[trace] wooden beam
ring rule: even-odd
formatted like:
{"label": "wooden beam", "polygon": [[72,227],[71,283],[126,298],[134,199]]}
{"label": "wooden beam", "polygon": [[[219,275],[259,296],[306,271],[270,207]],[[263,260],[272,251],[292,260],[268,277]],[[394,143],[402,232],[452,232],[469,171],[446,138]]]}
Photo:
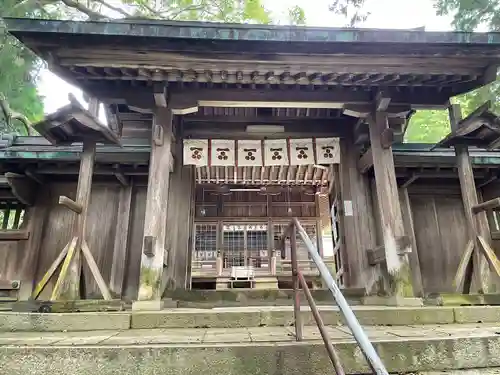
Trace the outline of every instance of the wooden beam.
{"label": "wooden beam", "polygon": [[[343,115],[359,118],[365,118],[369,116],[373,111],[373,104],[367,104],[346,104],[343,109]],[[388,105],[387,109],[382,112],[386,113],[389,119],[405,117],[412,109],[411,104],[395,104],[393,105]]]}
{"label": "wooden beam", "polygon": [[[482,274],[481,268],[481,255],[479,251],[480,247],[477,237],[478,230],[477,223],[471,208],[478,205],[478,200],[472,165],[469,155],[468,146],[456,145],[455,150],[457,161],[458,172],[467,227],[468,237],[473,240],[475,250],[472,257],[472,266],[468,268],[471,273],[465,276],[465,283],[466,287],[471,284],[468,280],[474,277],[476,290],[481,293],[486,291],[487,285],[486,280],[489,275]],[[459,125],[467,126],[467,121],[461,121],[461,112],[460,105],[454,104],[449,107],[449,115],[452,132],[458,132],[461,128],[459,130]],[[464,290],[465,293],[470,293],[470,290]]]}
{"label": "wooden beam", "polygon": [[78,214],[81,214],[83,209],[81,204],[80,204],[65,196],[60,196],[59,199],[59,204],[64,206],[71,210],[72,211]]}
{"label": "wooden beam", "polygon": [[492,210],[496,210],[500,208],[500,198],[496,198],[482,203],[480,203],[471,207],[473,213],[476,214],[480,212],[482,212]]}
{"label": "wooden beam", "polygon": [[381,135],[388,127],[387,115],[383,112],[377,112],[368,117],[371,146],[373,157],[378,206],[383,236],[383,243],[386,256],[386,262],[388,274],[391,279],[389,293],[396,296],[407,297],[413,296],[412,281],[407,256],[403,253],[406,243],[398,242],[397,239],[402,238],[405,234],[404,226],[400,204],[392,151],[392,147],[384,149],[382,146]]}
{"label": "wooden beam", "polygon": [[467,242],[466,248],[462,256],[454,278],[453,285],[457,294],[463,289],[463,284],[466,278],[468,265],[469,265],[474,248],[474,242],[472,239]]}
{"label": "wooden beam", "polygon": [[113,247],[113,259],[111,267],[110,284],[110,288],[113,293],[118,296],[122,296],[123,287],[125,279],[126,263],[128,259],[129,231],[131,211],[131,204],[133,187],[132,184],[122,187],[119,194],[119,199],[118,210],[116,220],[116,230],[115,239]]}
{"label": "wooden beam", "polygon": [[364,174],[368,171],[373,167],[373,160],[372,149],[370,148],[366,150],[364,154],[358,159],[357,166],[358,171],[362,174]]}
{"label": "wooden beam", "polygon": [[170,172],[168,166],[171,162],[172,119],[173,115],[169,108],[157,108],[154,118],[154,125],[163,126],[161,146],[153,141],[152,145],[146,204],[146,212],[144,222],[143,246],[142,253],[139,291],[138,300],[159,300],[161,296],[161,282],[163,271],[166,234],[166,225]]}
{"label": "wooden beam", "polygon": [[[197,101],[199,106],[225,107],[298,108],[343,108],[344,104],[362,104],[373,103],[373,96],[371,92],[362,90],[354,91],[329,90],[313,91],[291,90],[279,91],[279,95],[274,91],[251,90],[247,89],[212,89],[174,88],[169,92],[170,98],[169,105],[177,106],[178,102],[184,100]],[[392,104],[397,105],[408,105],[415,104],[418,108],[419,100],[415,98],[410,94],[400,92],[393,95]],[[448,101],[448,96],[444,94],[438,94],[434,97],[419,101],[424,104],[443,107]]]}
{"label": "wooden beam", "polygon": [[0,230],[0,241],[4,241],[23,240],[28,240],[30,236],[30,232],[26,230]]}
{"label": "wooden beam", "polygon": [[81,245],[81,249],[93,276],[100,290],[102,295],[105,300],[112,300],[111,294],[104,280],[96,262],[87,244],[85,239],[83,239]]}
{"label": "wooden beam", "polygon": [[500,277],[500,261],[495,254],[494,250],[491,247],[488,243],[482,236],[478,236],[478,239],[480,243],[482,251],[491,269],[495,271],[496,275]]}
{"label": "wooden beam", "polygon": [[0,280],[0,290],[19,290],[20,286],[20,280]]}

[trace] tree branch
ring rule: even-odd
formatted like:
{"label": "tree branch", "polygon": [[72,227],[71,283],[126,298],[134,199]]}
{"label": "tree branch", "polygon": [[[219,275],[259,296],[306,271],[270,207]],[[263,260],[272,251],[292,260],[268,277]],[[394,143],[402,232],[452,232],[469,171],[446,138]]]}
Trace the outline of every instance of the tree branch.
{"label": "tree branch", "polygon": [[93,0],[96,2],[101,4],[109,9],[118,13],[126,17],[131,17],[131,15],[124,10],[118,7],[107,3],[106,1],[102,0]]}
{"label": "tree branch", "polygon": [[60,0],[62,3],[69,7],[73,9],[75,9],[87,15],[90,19],[97,20],[105,19],[106,17],[97,12],[96,12],[84,5],[76,1],[72,0]]}
{"label": "tree branch", "polygon": [[20,122],[24,125],[27,135],[31,135],[30,128],[31,124],[27,117],[17,112],[12,111],[7,101],[3,95],[0,95],[0,106],[1,110],[6,122],[7,127],[15,131],[15,128],[12,122],[16,120]]}

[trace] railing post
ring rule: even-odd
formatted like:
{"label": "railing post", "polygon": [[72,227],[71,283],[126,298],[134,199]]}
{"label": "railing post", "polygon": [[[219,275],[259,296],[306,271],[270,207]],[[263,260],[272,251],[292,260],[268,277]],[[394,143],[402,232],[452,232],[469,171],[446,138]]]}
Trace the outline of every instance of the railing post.
{"label": "railing post", "polygon": [[296,229],[295,225],[291,225],[290,231],[289,233],[290,237],[291,253],[292,273],[292,277],[294,298],[294,313],[295,325],[296,341],[302,341],[303,337],[303,330],[301,313],[300,308],[300,284],[298,276],[297,252],[296,233]]}
{"label": "railing post", "polygon": [[216,272],[217,276],[221,276],[223,271],[223,260],[221,256],[219,254],[216,259]]}
{"label": "railing post", "polygon": [[380,358],[368,338],[348,304],[324,262],[319,255],[316,248],[297,218],[293,218],[294,227],[293,234],[297,230],[299,234],[320,272],[338,306],[340,311],[352,333],[355,339],[365,356],[370,367],[375,374],[380,375],[387,375],[388,373]]}
{"label": "railing post", "polygon": [[310,308],[319,330],[326,348],[328,354],[337,375],[344,375],[345,373],[341,364],[340,359],[329,337],[325,326],[318,309],[315,303],[311,293],[304,277],[300,271],[298,271],[298,278],[303,291],[309,304]]}

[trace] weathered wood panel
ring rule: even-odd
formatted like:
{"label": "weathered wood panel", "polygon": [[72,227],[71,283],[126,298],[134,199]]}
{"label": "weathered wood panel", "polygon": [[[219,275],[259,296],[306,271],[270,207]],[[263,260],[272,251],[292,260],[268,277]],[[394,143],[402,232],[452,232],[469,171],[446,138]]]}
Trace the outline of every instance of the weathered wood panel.
{"label": "weathered wood panel", "polygon": [[454,291],[453,280],[463,252],[468,241],[466,224],[462,200],[460,196],[449,193],[440,194],[434,190],[432,185],[428,185],[425,193],[416,194],[410,189],[410,199],[413,216],[415,233],[424,290],[424,294]]}
{"label": "weathered wood panel", "polygon": [[372,267],[368,265],[367,250],[376,247],[376,231],[374,215],[373,203],[371,194],[370,183],[368,176],[361,174],[356,167],[358,154],[354,146],[349,141],[343,142],[341,144],[341,169],[340,167],[342,209],[344,217],[344,226],[345,238],[344,242],[347,267],[347,287],[364,287],[370,293],[378,277],[380,266]]}
{"label": "weathered wood panel", "polygon": [[0,244],[0,265],[1,263],[0,272],[0,280],[11,280],[19,278],[17,263],[18,255],[19,255],[18,250],[19,241],[2,241]]}
{"label": "weathered wood panel", "polygon": [[[118,195],[119,187],[118,183],[112,184],[107,184],[94,183],[92,189],[85,237],[98,266],[105,280],[109,283],[116,223],[115,217],[118,207]],[[74,199],[76,190],[76,183],[54,183],[47,186],[50,192],[47,202],[47,215],[40,251],[36,281],[40,279],[57,256],[71,238],[73,225],[77,215],[58,204],[58,196],[64,195]],[[84,263],[83,269],[84,287],[84,295],[88,298],[102,298],[88,266]],[[56,273],[40,296],[41,299],[49,298],[52,287],[57,277],[58,271]]]}

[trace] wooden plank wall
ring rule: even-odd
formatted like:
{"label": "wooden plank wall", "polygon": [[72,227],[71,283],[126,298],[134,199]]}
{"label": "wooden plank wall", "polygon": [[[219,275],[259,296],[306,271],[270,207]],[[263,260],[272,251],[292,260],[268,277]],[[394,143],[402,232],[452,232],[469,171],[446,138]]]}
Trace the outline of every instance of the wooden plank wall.
{"label": "wooden plank wall", "polygon": [[454,184],[444,187],[440,183],[414,184],[409,187],[410,202],[413,214],[414,226],[417,248],[422,276],[423,285],[425,294],[443,292],[454,292],[453,280],[463,252],[468,241],[464,211],[458,181]]}
{"label": "wooden plank wall", "polygon": [[[464,211],[458,180],[455,182],[448,182],[444,184],[440,181],[417,181],[408,187],[411,209],[414,225],[414,232],[422,278],[424,293],[454,293],[453,279],[468,239]],[[375,226],[379,238],[381,235],[380,223],[376,210],[374,210]],[[372,185],[372,195],[376,194]],[[381,240],[377,238],[377,245]]]}
{"label": "wooden plank wall", "polygon": [[[93,255],[105,280],[109,283],[116,235],[127,235],[116,232],[118,206],[120,191],[123,187],[117,183],[106,182],[102,183],[93,183],[89,212],[89,217],[86,232],[86,238]],[[52,183],[44,188],[45,192],[46,218],[43,222],[43,236],[41,241],[38,262],[36,269],[36,281],[39,281],[48,268],[66,244],[70,240],[72,224],[76,217],[75,214],[58,204],[58,197],[62,194],[74,199],[76,188],[76,183]],[[129,238],[126,255],[126,267],[123,277],[123,298],[128,299],[136,299],[139,276],[141,243],[144,219],[144,213],[146,186],[134,186],[132,195],[131,212],[131,218],[128,236]],[[101,298],[98,288],[85,261],[84,263],[84,294],[86,298]],[[52,278],[39,298],[43,299],[49,297],[56,278]],[[7,267],[0,278],[6,278],[10,275],[15,275],[16,271],[12,271],[12,267]],[[17,265],[18,271],[22,265]]]}

